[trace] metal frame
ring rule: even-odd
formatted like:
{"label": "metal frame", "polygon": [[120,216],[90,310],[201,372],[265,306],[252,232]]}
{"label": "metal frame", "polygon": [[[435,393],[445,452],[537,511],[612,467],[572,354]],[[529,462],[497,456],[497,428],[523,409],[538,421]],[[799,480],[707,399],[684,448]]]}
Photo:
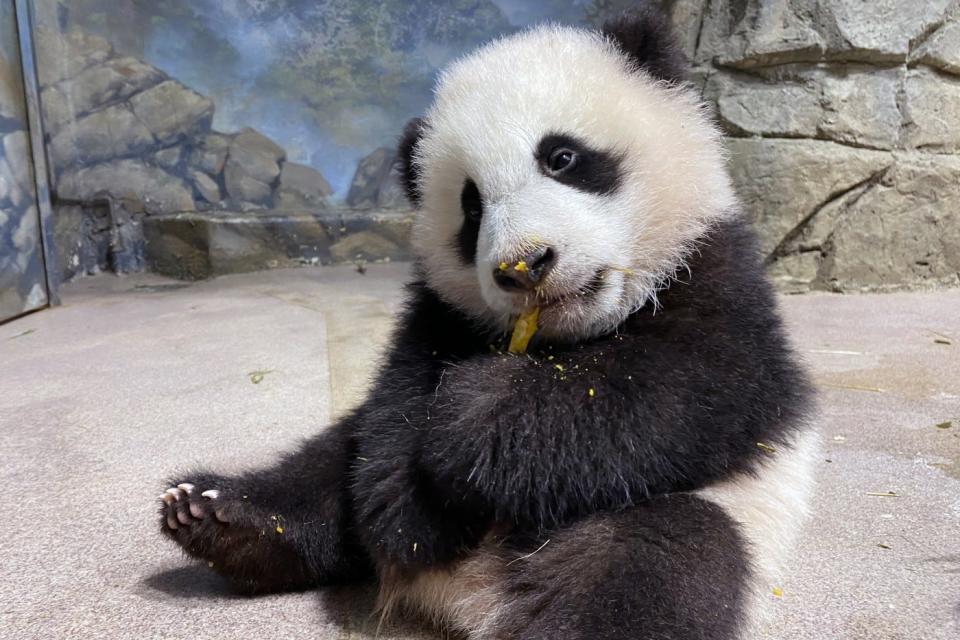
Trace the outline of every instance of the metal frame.
{"label": "metal frame", "polygon": [[43,121],[33,35],[33,24],[32,3],[28,0],[14,0],[14,13],[17,25],[21,66],[27,111],[35,190],[36,203],[39,214],[41,251],[49,306],[60,305],[59,292],[59,281],[54,247],[53,226],[53,212],[50,195],[50,178],[46,156]]}

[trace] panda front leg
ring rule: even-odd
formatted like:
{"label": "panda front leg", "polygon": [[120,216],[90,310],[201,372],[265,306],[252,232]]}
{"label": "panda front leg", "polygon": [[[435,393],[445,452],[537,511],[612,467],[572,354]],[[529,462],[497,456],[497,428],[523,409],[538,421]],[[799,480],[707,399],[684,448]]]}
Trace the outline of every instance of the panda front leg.
{"label": "panda front leg", "polygon": [[737,524],[720,506],[691,494],[667,494],[620,512],[598,513],[563,528],[515,542],[509,537],[481,550],[481,557],[499,556],[499,563],[487,562],[492,606],[476,628],[469,629],[472,640],[543,640],[555,638],[570,640],[608,640],[626,638],[655,638],[659,640],[732,640],[749,637],[753,576],[748,546]]}
{"label": "panda front leg", "polygon": [[188,555],[206,562],[212,569],[228,578],[240,592],[251,594],[303,589],[363,577],[370,573],[369,560],[347,534],[351,519],[346,486],[351,446],[348,420],[330,428],[272,467],[247,474],[229,476],[203,472],[185,474],[170,482],[170,486],[161,497],[160,522],[163,533],[181,546]]}

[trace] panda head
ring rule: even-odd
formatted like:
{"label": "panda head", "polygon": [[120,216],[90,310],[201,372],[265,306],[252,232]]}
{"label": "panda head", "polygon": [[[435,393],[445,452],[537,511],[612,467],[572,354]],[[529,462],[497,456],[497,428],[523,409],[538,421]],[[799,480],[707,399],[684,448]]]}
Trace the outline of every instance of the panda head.
{"label": "panda head", "polygon": [[540,306],[540,337],[573,342],[611,331],[633,311],[656,302],[656,294],[684,264],[684,259],[717,220],[729,214],[734,204],[718,133],[696,93],[682,82],[683,62],[661,17],[644,13],[595,31],[555,26],[539,27],[495,41],[451,65],[440,75],[433,104],[424,117],[408,124],[399,147],[401,176],[410,200],[417,206],[412,241],[428,285],[450,304],[495,331],[507,331],[518,314],[533,306]]}

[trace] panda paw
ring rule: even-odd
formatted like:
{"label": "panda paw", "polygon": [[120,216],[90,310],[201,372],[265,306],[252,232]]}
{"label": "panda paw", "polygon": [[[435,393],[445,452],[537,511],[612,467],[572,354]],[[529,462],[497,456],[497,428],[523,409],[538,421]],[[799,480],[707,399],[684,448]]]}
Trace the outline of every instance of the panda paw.
{"label": "panda paw", "polygon": [[199,520],[209,517],[215,518],[218,523],[227,524],[231,521],[227,506],[228,502],[221,501],[219,489],[198,489],[194,484],[185,482],[169,488],[159,497],[163,504],[161,508],[162,518],[162,523],[168,531],[175,531],[183,527],[188,527]]}
{"label": "panda paw", "polygon": [[278,514],[270,514],[260,507],[253,504],[243,492],[231,487],[229,479],[210,476],[190,482],[182,482],[168,488],[160,497],[160,523],[162,532],[181,546],[188,554],[208,562],[221,563],[230,555],[283,534],[284,530],[284,517]]}

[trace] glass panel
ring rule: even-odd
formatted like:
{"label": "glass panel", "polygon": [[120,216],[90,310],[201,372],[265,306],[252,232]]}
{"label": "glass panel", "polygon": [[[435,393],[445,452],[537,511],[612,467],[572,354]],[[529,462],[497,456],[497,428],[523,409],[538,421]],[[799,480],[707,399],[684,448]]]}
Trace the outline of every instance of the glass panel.
{"label": "glass panel", "polygon": [[[58,263],[69,271],[130,270],[143,266],[144,239],[136,230],[142,224],[153,247],[205,246],[216,242],[222,228],[205,233],[158,225],[151,219],[178,212],[211,212],[188,220],[216,218],[218,211],[248,247],[269,248],[287,257],[307,248],[314,253],[300,256],[306,262],[335,261],[372,246],[384,256],[403,255],[406,203],[392,173],[395,143],[407,119],[424,113],[438,68],[481,43],[544,19],[583,25],[630,3],[606,0],[428,0],[423,2],[346,0],[35,0],[36,42],[41,96],[54,194]],[[354,232],[363,236],[338,248],[331,244]],[[232,254],[240,244],[233,236],[223,250]],[[265,220],[261,227],[236,223]],[[376,224],[378,236],[363,232]],[[186,264],[178,253],[171,262]]]}
{"label": "glass panel", "polygon": [[35,198],[35,190],[19,53],[19,46],[13,0],[0,0],[0,321],[43,306],[47,303],[47,296],[43,261],[41,253],[39,216]]}

